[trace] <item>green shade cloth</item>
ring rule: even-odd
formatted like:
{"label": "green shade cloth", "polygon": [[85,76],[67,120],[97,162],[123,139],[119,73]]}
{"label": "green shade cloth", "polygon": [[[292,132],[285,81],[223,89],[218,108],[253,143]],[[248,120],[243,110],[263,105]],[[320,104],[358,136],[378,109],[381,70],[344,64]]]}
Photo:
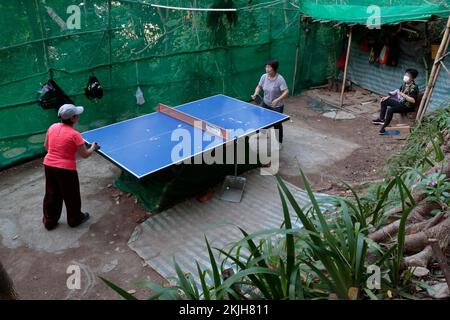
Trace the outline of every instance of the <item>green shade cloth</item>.
{"label": "green shade cloth", "polygon": [[437,4],[432,4],[433,1],[412,1],[408,0],[400,1],[346,1],[336,5],[336,1],[301,1],[299,10],[317,20],[341,22],[351,24],[371,24],[375,15],[379,14],[379,21],[381,25],[398,23],[408,21],[426,21],[434,16],[444,18],[450,15],[449,1],[434,1]]}

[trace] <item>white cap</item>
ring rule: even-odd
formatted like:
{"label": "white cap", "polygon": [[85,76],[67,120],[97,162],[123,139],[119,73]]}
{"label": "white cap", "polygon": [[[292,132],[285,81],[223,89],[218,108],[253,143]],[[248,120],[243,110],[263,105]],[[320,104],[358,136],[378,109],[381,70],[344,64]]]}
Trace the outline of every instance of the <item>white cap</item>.
{"label": "white cap", "polygon": [[83,113],[84,109],[82,106],[76,106],[72,104],[63,104],[59,109],[58,113],[58,117],[59,117],[65,120],[68,119],[69,119],[73,116]]}

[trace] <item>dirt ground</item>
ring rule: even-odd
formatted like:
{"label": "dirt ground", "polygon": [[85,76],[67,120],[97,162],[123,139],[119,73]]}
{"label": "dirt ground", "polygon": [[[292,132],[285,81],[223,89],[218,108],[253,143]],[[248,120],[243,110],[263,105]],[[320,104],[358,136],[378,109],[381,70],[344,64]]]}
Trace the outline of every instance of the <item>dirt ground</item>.
{"label": "dirt ground", "polygon": [[[357,145],[354,151],[343,159],[329,162],[321,166],[319,172],[313,171],[305,171],[315,191],[325,192],[329,194],[340,194],[345,193],[345,188],[341,187],[339,180],[343,180],[350,185],[360,189],[372,181],[378,181],[385,176],[384,165],[387,158],[391,155],[400,152],[405,144],[405,140],[396,140],[391,137],[381,136],[377,133],[381,127],[370,124],[371,113],[357,115],[355,119],[347,120],[335,120],[323,116],[308,106],[308,100],[305,94],[288,99],[286,111],[294,121],[299,122],[298,126],[308,127],[324,134],[328,137],[338,138]],[[287,180],[302,187],[302,182],[298,176],[283,174],[283,169],[280,174]]]}
{"label": "dirt ground", "polygon": [[[40,238],[49,236],[40,224],[41,208],[44,186],[42,159],[37,159],[28,163],[0,172],[0,195],[2,199],[0,206],[0,222],[5,225],[0,227],[0,259],[10,275],[21,298],[26,299],[118,299],[117,294],[105,286],[97,276],[103,276],[128,290],[135,290],[137,298],[147,298],[149,291],[131,283],[135,280],[150,280],[163,284],[164,279],[140,259],[126,244],[135,226],[149,215],[133,199],[118,192],[110,185],[120,171],[100,156],[94,156],[90,159],[79,161],[82,165],[79,171],[83,204],[96,218],[89,222],[79,230],[69,229],[63,222],[44,243],[39,245]],[[307,97],[303,94],[288,99],[285,112],[291,116],[291,121],[285,124],[285,142],[281,154],[281,175],[292,183],[302,186],[295,163],[298,159],[299,167],[303,168],[316,191],[332,194],[339,194],[346,191],[335,182],[340,178],[352,185],[359,185],[365,181],[375,181],[383,178],[383,165],[388,156],[401,150],[405,142],[378,135],[379,127],[371,125],[368,114],[349,120],[334,120],[323,116],[309,107]],[[80,290],[69,290],[65,284],[69,275],[65,272],[70,264],[78,264],[82,270],[82,285]],[[78,232],[76,237],[65,244],[66,235]],[[288,158],[294,152],[299,153],[299,158]],[[4,227],[11,222],[14,227]],[[304,143],[299,148],[297,143]],[[14,214],[14,219],[8,220]],[[22,238],[26,240],[17,242]]]}

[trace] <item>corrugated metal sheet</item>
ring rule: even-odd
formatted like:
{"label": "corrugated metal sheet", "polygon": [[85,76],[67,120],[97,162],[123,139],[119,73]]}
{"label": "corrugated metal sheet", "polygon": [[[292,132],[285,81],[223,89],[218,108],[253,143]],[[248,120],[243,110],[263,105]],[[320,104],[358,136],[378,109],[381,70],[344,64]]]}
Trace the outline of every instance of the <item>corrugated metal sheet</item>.
{"label": "corrugated metal sheet", "polygon": [[[356,43],[353,43],[350,54],[348,69],[348,76],[351,81],[371,91],[384,95],[389,91],[400,87],[404,71],[408,68],[415,68],[420,72],[416,82],[422,93],[425,89],[425,80],[424,76],[425,72],[424,66],[410,57],[401,55],[397,67],[382,65],[377,63],[371,64],[368,60],[368,53],[361,51]],[[430,104],[427,110],[429,112],[438,108],[447,107],[450,103],[450,74],[443,68],[442,68],[435,86]],[[450,59],[448,55],[444,61],[447,68],[450,69]]]}
{"label": "corrugated metal sheet", "polygon": [[384,95],[391,91],[400,87],[404,71],[408,68],[414,68],[419,71],[419,75],[416,80],[416,82],[422,92],[425,88],[424,67],[414,59],[407,56],[401,55],[396,67],[389,66],[376,63],[371,64],[368,60],[368,53],[360,50],[357,43],[353,42],[351,48],[348,69],[348,76],[351,81],[371,91]]}
{"label": "corrugated metal sheet", "polygon": [[[222,201],[216,197],[205,203],[192,199],[184,202],[164,212],[150,218],[136,228],[130,238],[128,245],[153,268],[164,277],[168,278],[175,275],[173,264],[173,257],[175,257],[182,270],[193,274],[196,279],[197,272],[195,263],[196,259],[202,268],[210,268],[209,259],[204,237],[206,236],[212,247],[223,248],[233,242],[241,240],[243,237],[237,227],[244,229],[249,233],[272,228],[277,228],[283,223],[283,214],[275,176],[261,176],[258,169],[245,174],[247,183],[241,204]],[[288,187],[301,205],[309,205],[309,200],[305,191],[287,182]],[[333,200],[329,195],[317,194],[317,199],[322,203]],[[301,227],[292,209],[293,224],[297,227]],[[322,210],[333,209],[331,204],[322,204]]]}

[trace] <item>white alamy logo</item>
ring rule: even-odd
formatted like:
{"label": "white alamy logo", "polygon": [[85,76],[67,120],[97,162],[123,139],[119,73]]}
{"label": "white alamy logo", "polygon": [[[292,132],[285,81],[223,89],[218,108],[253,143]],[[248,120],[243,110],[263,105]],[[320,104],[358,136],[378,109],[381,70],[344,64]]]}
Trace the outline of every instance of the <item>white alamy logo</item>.
{"label": "white alamy logo", "polygon": [[81,29],[81,11],[79,6],[75,5],[71,5],[67,7],[66,13],[69,15],[65,21],[55,12],[53,8],[46,6],[46,9],[47,13],[56,24],[63,30],[67,29],[71,30],[76,29]]}
{"label": "white alamy logo", "polygon": [[366,284],[367,288],[371,290],[376,289],[378,290],[381,289],[381,271],[379,266],[375,265],[370,265],[368,266],[367,267],[367,273],[368,273],[372,274],[367,278]]}
{"label": "white alamy logo", "polygon": [[[276,132],[276,129],[262,130],[257,134],[253,134],[254,130],[248,130],[246,131],[242,129],[228,130],[231,136],[238,137],[248,136],[248,144],[243,141],[245,139],[239,139],[235,147],[232,140],[224,145],[220,137],[215,135],[205,134],[200,130],[195,130],[192,138],[192,132],[184,128],[179,128],[171,132],[171,141],[178,143],[171,149],[171,159],[173,163],[180,164],[227,164],[231,165],[236,164],[258,164],[258,160],[266,169],[261,171],[262,175],[273,174],[277,174],[279,167],[279,145]],[[248,145],[249,150],[246,149]]]}
{"label": "white alamy logo", "polygon": [[381,9],[379,6],[375,5],[369,5],[366,12],[370,15],[367,19],[366,24],[367,28],[372,29],[380,29],[381,27]]}
{"label": "white alamy logo", "polygon": [[71,275],[67,278],[66,284],[68,289],[71,290],[80,290],[81,288],[81,270],[79,265],[71,265],[67,267],[66,273]]}

